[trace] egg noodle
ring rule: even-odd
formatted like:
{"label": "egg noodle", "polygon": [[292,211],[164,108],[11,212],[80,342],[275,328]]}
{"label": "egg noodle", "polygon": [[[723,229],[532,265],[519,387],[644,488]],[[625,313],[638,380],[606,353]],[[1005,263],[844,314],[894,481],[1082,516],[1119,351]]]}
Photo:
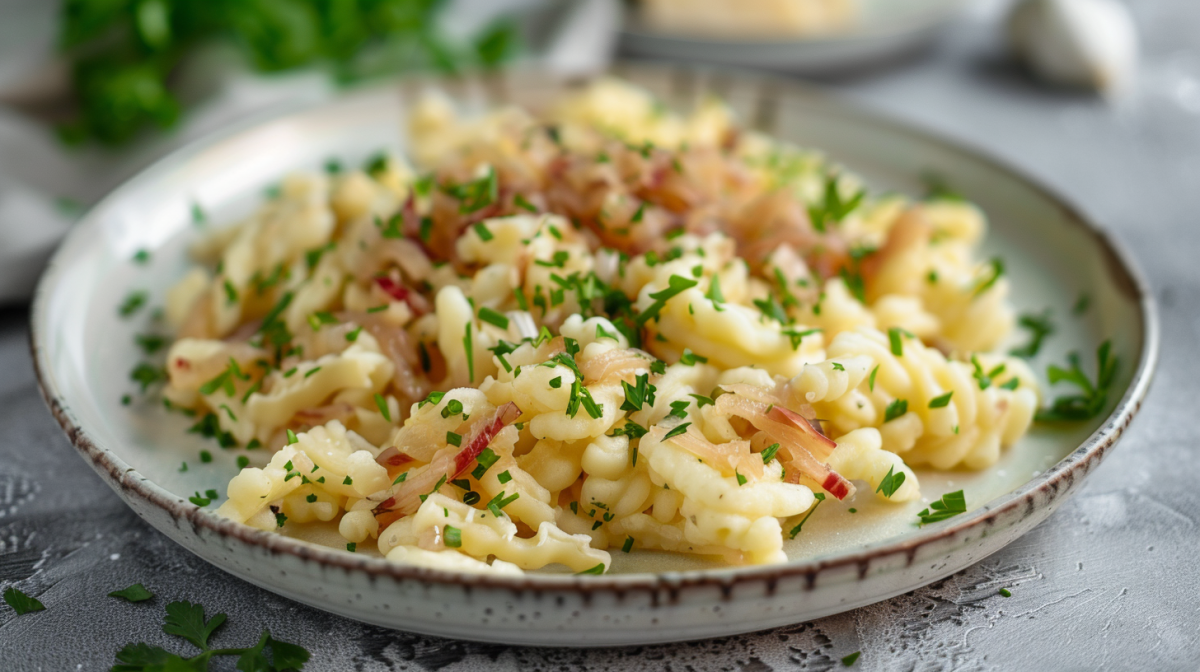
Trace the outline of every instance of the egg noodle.
{"label": "egg noodle", "polygon": [[259,210],[239,225],[214,233],[193,250],[198,263],[169,294],[165,314],[177,333],[167,360],[169,405],[198,413],[224,445],[250,448],[218,514],[263,530],[334,521],[352,551],[375,548],[389,560],[454,570],[515,574],[556,564],[581,573],[605,573],[614,550],[652,549],[705,556],[733,564],[785,562],[784,539],[820,499],[842,500],[863,486],[888,503],[921,498],[914,467],[985,469],[1027,431],[1039,402],[1037,383],[1024,361],[994,352],[1015,322],[1001,263],[975,257],[986,220],[971,204],[948,196],[917,203],[899,195],[868,197],[859,180],[816,155],[738,126],[724,104],[710,100],[686,117],[669,112],[646,93],[619,81],[603,79],[539,116],[512,107],[464,120],[445,98],[427,97],[409,112],[410,160],[381,154],[360,170],[291,175]]}

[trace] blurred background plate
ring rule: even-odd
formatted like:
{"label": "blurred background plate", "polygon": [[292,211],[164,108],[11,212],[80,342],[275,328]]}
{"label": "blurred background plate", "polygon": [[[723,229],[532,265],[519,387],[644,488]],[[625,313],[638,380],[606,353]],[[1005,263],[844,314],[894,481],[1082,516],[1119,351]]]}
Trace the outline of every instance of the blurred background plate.
{"label": "blurred background plate", "polygon": [[914,53],[926,46],[969,4],[969,0],[861,0],[858,17],[849,25],[835,32],[787,37],[754,38],[748,37],[728,38],[663,31],[649,24],[637,10],[630,11],[621,35],[621,47],[630,54],[662,59],[715,63],[748,67],[763,67],[810,75],[839,74],[867,68],[887,60]]}

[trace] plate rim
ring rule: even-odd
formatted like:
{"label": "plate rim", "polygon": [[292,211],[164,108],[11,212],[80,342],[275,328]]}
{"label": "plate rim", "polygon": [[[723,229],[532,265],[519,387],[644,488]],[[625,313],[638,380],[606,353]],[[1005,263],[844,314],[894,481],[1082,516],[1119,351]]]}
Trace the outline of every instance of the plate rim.
{"label": "plate rim", "polygon": [[[404,88],[422,80],[400,79],[357,89],[311,104],[258,114],[196,139],[152,162],[99,200],[70,231],[52,257],[38,283],[31,310],[29,340],[35,376],[44,402],[79,453],[123,500],[133,495],[192,527],[273,555],[282,554],[330,568],[382,578],[515,591],[572,591],[586,595],[599,592],[636,590],[673,592],[685,587],[716,586],[727,593],[740,584],[803,578],[811,588],[821,574],[856,568],[861,579],[871,560],[906,554],[911,562],[920,548],[970,531],[990,528],[999,518],[1024,506],[1033,511],[1038,493],[1069,493],[1077,478],[1085,475],[1108,454],[1140,409],[1151,385],[1159,353],[1160,329],[1157,302],[1145,274],[1124,243],[1052,187],[1009,162],[971,144],[878,111],[827,89],[782,77],[718,67],[660,66],[619,62],[602,74],[643,73],[750,77],[788,95],[819,104],[832,105],[843,113],[967,157],[1006,173],[1060,208],[1069,225],[1093,237],[1116,280],[1139,308],[1143,337],[1136,368],[1124,395],[1096,430],[1058,462],[1011,492],[991,500],[978,509],[897,540],[880,540],[855,551],[777,564],[593,576],[534,574],[515,576],[470,573],[392,563],[383,558],[359,556],[258,529],[223,518],[163,489],[107,448],[97,444],[73,414],[54,377],[44,330],[52,295],[66,266],[62,259],[73,243],[95,226],[95,214],[133,185],[171,164],[184,162],[216,143],[282,119],[341,102],[351,96]],[[485,83],[530,75],[531,69],[475,78]],[[547,74],[552,82],[578,81]],[[449,80],[459,87],[463,80]]]}
{"label": "plate rim", "polygon": [[807,35],[734,38],[722,38],[710,35],[657,30],[646,24],[637,11],[629,13],[620,28],[619,33],[622,38],[669,43],[676,47],[685,46],[700,48],[741,48],[772,49],[810,47],[815,48],[888,38],[931,29],[943,25],[964,11],[971,0],[941,0],[941,6],[923,10],[884,25],[873,25],[864,29],[851,26],[847,30]]}

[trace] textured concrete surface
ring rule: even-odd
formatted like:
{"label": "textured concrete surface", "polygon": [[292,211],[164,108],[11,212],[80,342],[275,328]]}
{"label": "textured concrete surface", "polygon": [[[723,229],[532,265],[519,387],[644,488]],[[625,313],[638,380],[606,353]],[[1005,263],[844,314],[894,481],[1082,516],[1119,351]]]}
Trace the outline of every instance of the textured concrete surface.
{"label": "textured concrete surface", "polygon": [[[111,667],[114,652],[130,640],[179,645],[160,631],[162,606],[172,599],[191,599],[230,616],[216,642],[244,647],[264,628],[313,652],[312,670],[743,670],[841,670],[840,657],[861,649],[857,670],[1196,669],[1200,653],[1200,489],[1195,485],[1200,466],[1200,429],[1193,422],[1200,367],[1196,353],[1200,334],[1200,231],[1200,47],[1193,41],[1200,24],[1200,4],[1192,0],[1139,0],[1135,6],[1147,53],[1136,93],[1116,106],[1088,96],[1049,91],[1031,83],[995,55],[987,8],[957,28],[938,50],[905,68],[833,86],[865,103],[987,149],[1052,184],[1127,241],[1147,270],[1162,304],[1163,342],[1160,370],[1144,411],[1113,454],[1067,505],[1034,531],[980,564],[922,590],[849,613],[774,631],[697,643],[593,651],[517,648],[433,639],[366,626],[290,602],[226,575],[177,547],[137,519],[75,454],[38,398],[27,353],[26,312],[0,311],[0,589],[13,584],[45,602],[48,611],[20,618],[0,607],[0,668],[7,670],[96,670]],[[160,597],[143,605],[117,602],[104,594],[135,582],[145,583]],[[1009,586],[1012,598],[997,596],[999,586]]]}

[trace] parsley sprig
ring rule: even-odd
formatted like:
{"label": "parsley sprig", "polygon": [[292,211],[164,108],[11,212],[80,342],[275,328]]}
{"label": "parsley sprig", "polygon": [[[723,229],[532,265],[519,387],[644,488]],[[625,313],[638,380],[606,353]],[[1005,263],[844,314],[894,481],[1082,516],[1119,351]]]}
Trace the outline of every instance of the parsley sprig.
{"label": "parsley sprig", "polygon": [[1112,354],[1111,341],[1107,340],[1099,346],[1097,353],[1097,378],[1093,383],[1082,369],[1079,355],[1073,352],[1068,355],[1069,368],[1064,368],[1054,365],[1048,366],[1048,377],[1051,385],[1063,382],[1076,386],[1080,390],[1078,394],[1059,396],[1049,408],[1038,410],[1035,420],[1046,422],[1088,420],[1100,414],[1106,405],[1109,393],[1116,376],[1119,358]]}
{"label": "parsley sprig", "polygon": [[1029,341],[1024,345],[1010,350],[1011,355],[1027,359],[1035,357],[1039,352],[1044,340],[1055,332],[1055,326],[1051,319],[1051,311],[1048,309],[1039,314],[1031,313],[1023,314],[1019,317],[1018,325],[1029,331]]}
{"label": "parsley sprig", "polygon": [[261,672],[281,672],[285,670],[301,670],[310,657],[308,651],[297,645],[274,639],[265,629],[255,645],[243,648],[210,648],[209,641],[210,636],[225,623],[227,617],[223,612],[206,619],[204,606],[178,600],[167,605],[163,628],[166,633],[184,638],[200,650],[200,654],[187,658],[170,652],[162,648],[144,643],[128,644],[117,653],[113,672],[148,672],[152,670],[207,670],[210,659],[217,656],[238,656],[236,666],[238,670]]}
{"label": "parsley sprig", "polygon": [[966,505],[964,491],[961,490],[944,494],[940,499],[931,503],[929,507],[918,513],[921,525],[928,524],[941,521],[957,515],[966,512]]}

